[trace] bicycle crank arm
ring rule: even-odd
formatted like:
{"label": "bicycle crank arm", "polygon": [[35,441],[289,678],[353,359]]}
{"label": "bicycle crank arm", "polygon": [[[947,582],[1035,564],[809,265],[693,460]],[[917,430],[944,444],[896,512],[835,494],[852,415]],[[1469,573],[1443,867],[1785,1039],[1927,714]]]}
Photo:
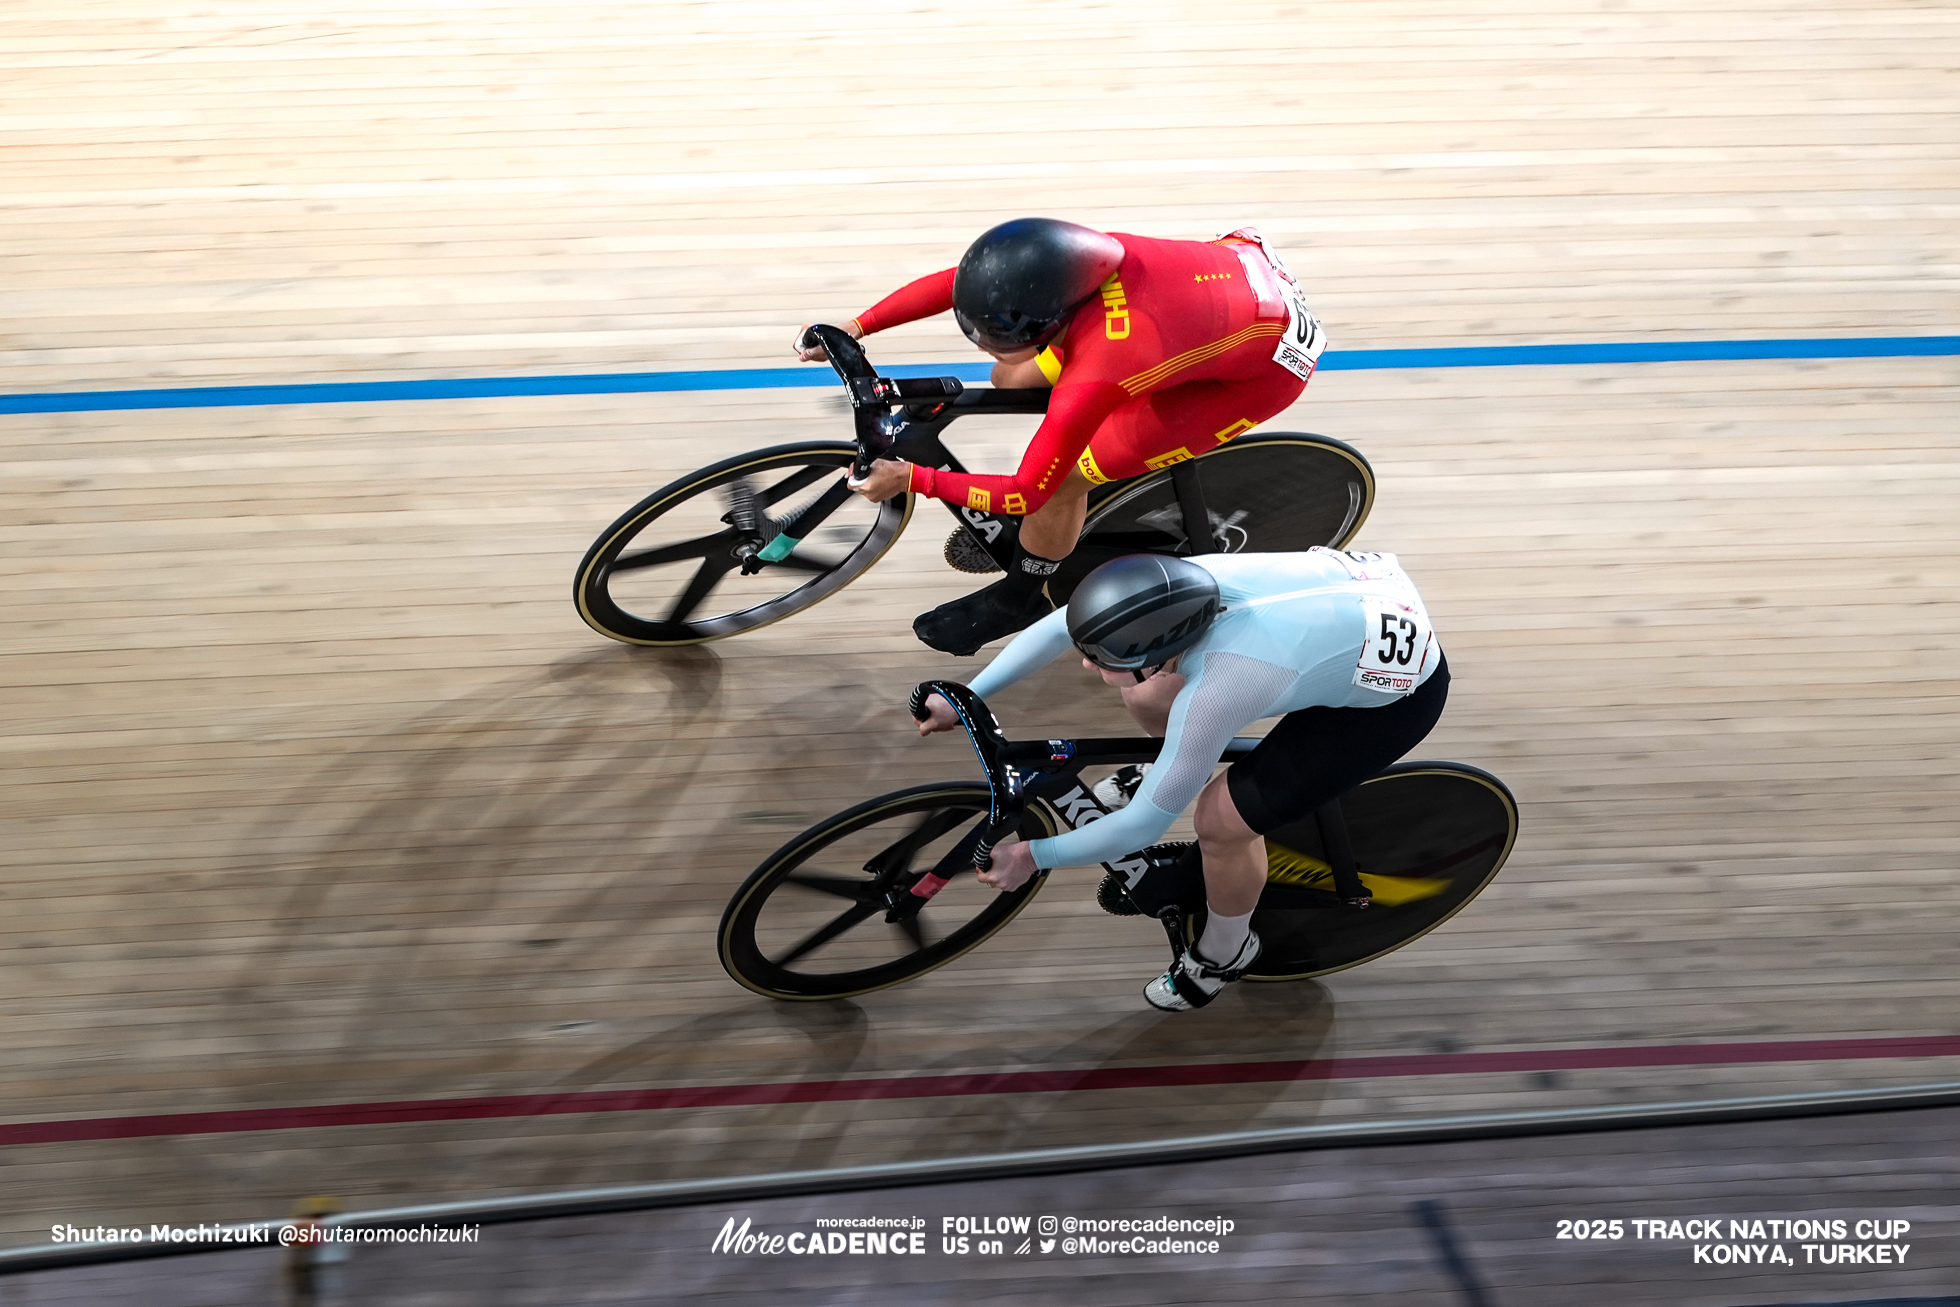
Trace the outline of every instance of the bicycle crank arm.
{"label": "bicycle crank arm", "polygon": [[747,564],[753,560],[758,571],[761,564],[780,562],[789,557],[805,538],[846,502],[852,493],[846,480],[838,480],[821,496],[783,525],[779,534],[743,564],[745,574],[753,575]]}
{"label": "bicycle crank arm", "polygon": [[1167,905],[1158,911],[1157,918],[1165,930],[1175,966],[1192,944],[1184,928],[1184,910],[1176,905]]}

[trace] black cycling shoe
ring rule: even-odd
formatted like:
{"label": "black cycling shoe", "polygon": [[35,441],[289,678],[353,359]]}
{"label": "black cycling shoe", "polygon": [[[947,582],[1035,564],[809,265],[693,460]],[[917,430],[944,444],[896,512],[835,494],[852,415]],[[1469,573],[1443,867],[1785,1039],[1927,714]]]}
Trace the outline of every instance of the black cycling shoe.
{"label": "black cycling shoe", "polygon": [[958,656],[972,656],[985,644],[1022,630],[1051,611],[1052,606],[1041,589],[1018,593],[1011,576],[918,616],[912,626],[916,636],[929,647]]}

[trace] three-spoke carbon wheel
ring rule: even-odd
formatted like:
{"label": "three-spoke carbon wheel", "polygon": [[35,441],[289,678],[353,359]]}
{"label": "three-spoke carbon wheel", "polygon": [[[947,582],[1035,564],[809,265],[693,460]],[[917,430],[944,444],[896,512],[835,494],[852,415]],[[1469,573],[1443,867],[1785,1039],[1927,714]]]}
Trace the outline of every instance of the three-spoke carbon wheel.
{"label": "three-spoke carbon wheel", "polygon": [[[980,883],[972,870],[972,850],[989,813],[989,790],[977,782],[942,782],[888,794],[839,813],[804,832],[767,858],[733,896],[720,924],[719,949],[724,967],[741,985],[772,998],[799,1000],[842,998],[896,985],[944,965],[980,944],[1017,915],[1044,883],[1048,872],[1040,871],[1018,890],[1002,893]],[[1057,833],[1057,823],[1047,809],[1031,804],[1020,825],[1022,838],[1043,838]],[[908,902],[910,887],[931,871],[952,881],[931,899]]]}
{"label": "three-spoke carbon wheel", "polygon": [[835,483],[856,456],[850,444],[812,443],[782,446],[725,460],[661,488],[612,524],[590,548],[575,576],[575,599],[582,618],[595,629],[617,640],[642,645],[682,645],[722,638],[775,622],[822,600],[859,576],[889,549],[908,520],[913,498],[908,493],[874,506],[852,495],[783,560],[758,564],[753,558],[777,533],[778,528]]}

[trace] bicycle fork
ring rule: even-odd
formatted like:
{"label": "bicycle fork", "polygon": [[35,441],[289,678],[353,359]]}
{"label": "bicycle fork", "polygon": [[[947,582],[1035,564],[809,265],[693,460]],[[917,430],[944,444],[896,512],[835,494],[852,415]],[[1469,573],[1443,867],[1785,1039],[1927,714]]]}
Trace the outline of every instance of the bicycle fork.
{"label": "bicycle fork", "polygon": [[886,921],[895,924],[918,914],[929,901],[948,886],[969,864],[976,873],[992,867],[991,851],[997,841],[1013,829],[1014,823],[1010,821],[997,826],[983,826],[972,831],[941,862],[941,866],[953,865],[961,868],[950,875],[941,875],[934,871],[927,871],[905,889],[894,887],[886,892],[885,899],[888,906]]}

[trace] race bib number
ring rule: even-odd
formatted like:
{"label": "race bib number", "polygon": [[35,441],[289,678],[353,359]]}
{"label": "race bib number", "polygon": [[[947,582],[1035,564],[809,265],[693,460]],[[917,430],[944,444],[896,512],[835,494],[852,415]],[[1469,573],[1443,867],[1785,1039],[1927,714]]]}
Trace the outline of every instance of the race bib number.
{"label": "race bib number", "polygon": [[1432,634],[1427,617],[1420,607],[1393,596],[1373,595],[1365,597],[1366,636],[1352,681],[1357,686],[1399,696],[1414,692],[1429,656]]}
{"label": "race bib number", "polygon": [[1306,304],[1300,288],[1289,280],[1279,277],[1278,282],[1288,314],[1288,322],[1273,355],[1274,361],[1304,380],[1310,379],[1326,343],[1326,337],[1321,325]]}
{"label": "race bib number", "polygon": [[1306,304],[1302,290],[1278,254],[1255,227],[1247,226],[1225,233],[1218,240],[1236,239],[1257,244],[1276,274],[1276,280],[1287,310],[1288,322],[1273,356],[1275,361],[1304,380],[1310,379],[1326,343],[1324,330]]}

